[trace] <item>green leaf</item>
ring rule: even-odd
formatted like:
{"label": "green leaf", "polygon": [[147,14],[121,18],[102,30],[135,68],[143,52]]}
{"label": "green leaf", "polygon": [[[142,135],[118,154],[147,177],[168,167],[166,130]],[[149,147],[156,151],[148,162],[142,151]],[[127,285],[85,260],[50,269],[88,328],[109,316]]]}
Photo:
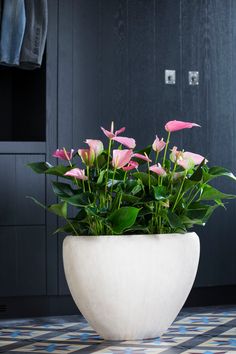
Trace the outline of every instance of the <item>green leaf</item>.
{"label": "green leaf", "polygon": [[209,185],[204,185],[203,189],[202,187],[202,192],[199,198],[199,200],[212,200],[231,199],[236,198],[236,196],[234,195],[222,193],[222,192]]}
{"label": "green leaf", "polygon": [[[149,174],[144,172],[137,172],[133,173],[133,175],[136,179],[140,179],[144,185],[148,186],[149,184]],[[158,181],[154,176],[150,175],[150,181],[151,185],[157,185],[158,183]]]}
{"label": "green leaf", "polygon": [[202,221],[202,224],[203,226],[212,214],[215,209],[220,205],[218,204],[210,205],[199,203],[201,202],[195,202],[190,205],[186,213],[186,216],[190,219],[192,220],[197,219]]}
{"label": "green leaf", "polygon": [[49,209],[48,210],[52,212],[58,216],[65,218],[67,217],[67,203],[65,202],[61,204],[53,204],[47,208]]}
{"label": "green leaf", "polygon": [[167,218],[169,222],[169,224],[172,228],[176,229],[174,228],[181,228],[183,225],[181,218],[177,215],[171,211],[169,210],[167,214]]}
{"label": "green leaf", "polygon": [[134,203],[138,203],[140,200],[140,198],[134,195],[130,194],[122,194],[122,202],[126,202],[134,204]]}
{"label": "green leaf", "polygon": [[58,176],[71,179],[71,177],[64,176],[65,173],[71,170],[71,167],[67,167],[63,165],[60,165],[52,167],[48,169],[46,170],[48,171],[45,171],[46,174]]}
{"label": "green leaf", "polygon": [[125,230],[131,227],[135,223],[137,216],[139,212],[139,209],[134,207],[123,207],[117,210],[116,210],[109,216],[108,220],[111,224],[112,229],[116,234],[120,234]]}
{"label": "green leaf", "polygon": [[65,201],[69,204],[77,207],[90,205],[93,201],[94,197],[93,194],[92,194],[88,192],[84,192],[86,193],[82,193],[76,194],[70,197],[61,197],[61,199]]}
{"label": "green leaf", "polygon": [[73,195],[74,195],[74,191],[69,184],[60,182],[52,182],[52,187],[55,194],[60,197],[69,197]]}
{"label": "green leaf", "polygon": [[46,173],[46,172],[48,169],[54,167],[47,162],[33,162],[35,163],[30,163],[26,165],[29,167],[35,172],[39,174],[41,174]]}
{"label": "green leaf", "polygon": [[210,168],[209,169],[209,170],[205,172],[204,176],[204,180],[207,181],[209,181],[217,177],[223,176],[228,177],[234,180],[236,180],[236,176],[229,170],[225,168],[217,166],[215,166]]}
{"label": "green leaf", "polygon": [[206,224],[202,221],[204,220],[198,219],[190,219],[190,218],[186,216],[182,216],[182,218],[181,218],[184,225],[188,228],[194,227],[192,226],[195,225],[199,225],[203,226]]}
{"label": "green leaf", "polygon": [[204,159],[194,172],[189,179],[190,181],[199,182],[202,180],[203,174],[202,167],[205,162],[205,159]]}
{"label": "green leaf", "polygon": [[131,191],[131,194],[134,195],[138,194],[138,193],[144,189],[142,187],[139,182]]}
{"label": "green leaf", "polygon": [[101,171],[97,180],[97,184],[101,184],[103,181],[104,176],[106,172],[106,170],[102,170],[104,171]]}
{"label": "green leaf", "polygon": [[161,201],[159,200],[164,200],[168,199],[169,195],[167,194],[167,190],[165,186],[152,186],[152,187],[154,191],[154,196],[156,200]]}
{"label": "green leaf", "polygon": [[35,203],[44,209],[47,209],[47,206],[46,206],[41,203],[35,198],[30,196],[26,196],[26,198],[33,200]]}
{"label": "green leaf", "polygon": [[100,169],[106,166],[107,162],[107,160],[108,156],[107,151],[103,151],[103,153],[97,157],[97,162]]}

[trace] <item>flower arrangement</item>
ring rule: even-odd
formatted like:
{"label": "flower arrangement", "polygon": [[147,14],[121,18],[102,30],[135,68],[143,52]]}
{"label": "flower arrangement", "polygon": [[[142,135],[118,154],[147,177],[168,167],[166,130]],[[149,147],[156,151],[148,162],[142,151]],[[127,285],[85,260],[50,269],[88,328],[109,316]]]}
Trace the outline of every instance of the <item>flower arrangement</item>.
{"label": "flower arrangement", "polygon": [[[52,181],[52,187],[54,192],[58,198],[58,203],[46,207],[33,198],[35,202],[65,220],[65,225],[55,231],[75,235],[96,235],[145,234],[171,233],[178,232],[183,233],[195,225],[204,225],[217,207],[224,207],[223,200],[235,198],[235,195],[225,194],[211,186],[209,182],[218,177],[225,176],[236,181],[236,177],[228,170],[219,166],[208,167],[206,158],[198,154],[182,150],[178,150],[176,146],[170,148],[170,137],[173,132],[189,128],[199,127],[198,124],[174,120],[169,122],[164,126],[167,133],[166,140],[156,137],[153,144],[140,151],[135,151],[136,143],[134,139],[120,135],[126,131],[124,127],[114,132],[114,123],[112,122],[110,131],[100,127],[108,140],[108,148],[104,149],[103,141],[91,139],[84,141],[89,147],[80,149],[75,154],[73,148],[68,152],[65,148],[56,150],[53,155],[56,158],[62,160],[64,164],[53,166],[47,162],[30,163],[29,166],[37,173],[42,173],[59,177],[59,181]],[[73,217],[68,215],[68,205],[75,207],[75,213]],[[82,162],[84,169],[80,168]]]}

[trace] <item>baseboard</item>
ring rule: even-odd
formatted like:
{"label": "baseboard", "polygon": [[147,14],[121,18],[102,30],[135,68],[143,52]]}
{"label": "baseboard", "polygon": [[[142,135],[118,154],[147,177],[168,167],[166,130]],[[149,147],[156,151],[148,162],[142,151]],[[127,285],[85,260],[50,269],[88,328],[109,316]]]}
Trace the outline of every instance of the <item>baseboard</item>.
{"label": "baseboard", "polygon": [[[70,296],[35,296],[27,297],[0,297],[0,318],[34,317],[41,316],[55,316],[66,315],[79,314],[78,310]],[[186,307],[205,306],[227,305],[232,304],[236,304],[236,284],[231,286],[219,286],[211,287],[193,288],[184,306]]]}
{"label": "baseboard", "polygon": [[70,296],[23,296],[21,297],[0,297],[0,318],[8,318],[27,317],[56,316],[63,315],[80,314],[73,300]]}
{"label": "baseboard", "polygon": [[187,307],[204,306],[208,306],[227,305],[236,304],[236,285],[226,285],[224,286],[217,286],[201,287],[193,288],[184,306]]}

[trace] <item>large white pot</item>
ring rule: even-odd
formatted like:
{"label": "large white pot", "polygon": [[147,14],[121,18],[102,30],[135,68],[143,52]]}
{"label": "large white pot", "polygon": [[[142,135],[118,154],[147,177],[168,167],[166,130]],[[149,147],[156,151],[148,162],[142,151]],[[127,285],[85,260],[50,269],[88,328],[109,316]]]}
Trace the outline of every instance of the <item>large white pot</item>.
{"label": "large white pot", "polygon": [[63,245],[63,257],[65,273],[68,285],[73,298],[80,311],[89,323],[104,339],[113,340],[133,340],[161,336],[168,328],[174,320],[182,307],[192,287],[197,271],[200,249],[199,239],[195,232],[184,234],[135,235],[117,236],[66,236]]}

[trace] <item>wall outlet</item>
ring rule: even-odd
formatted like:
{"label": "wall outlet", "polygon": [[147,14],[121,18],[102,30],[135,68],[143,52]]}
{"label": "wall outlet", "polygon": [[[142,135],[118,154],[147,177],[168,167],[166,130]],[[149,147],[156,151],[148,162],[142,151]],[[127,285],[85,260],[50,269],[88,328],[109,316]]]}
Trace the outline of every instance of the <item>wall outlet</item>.
{"label": "wall outlet", "polygon": [[175,85],[174,84],[176,83],[176,71],[174,70],[165,70],[165,84]]}
{"label": "wall outlet", "polygon": [[197,71],[189,71],[189,85],[199,85],[199,72]]}

